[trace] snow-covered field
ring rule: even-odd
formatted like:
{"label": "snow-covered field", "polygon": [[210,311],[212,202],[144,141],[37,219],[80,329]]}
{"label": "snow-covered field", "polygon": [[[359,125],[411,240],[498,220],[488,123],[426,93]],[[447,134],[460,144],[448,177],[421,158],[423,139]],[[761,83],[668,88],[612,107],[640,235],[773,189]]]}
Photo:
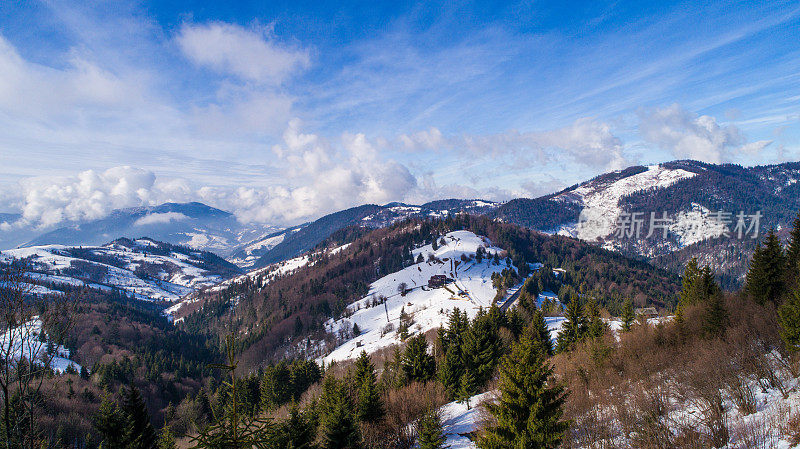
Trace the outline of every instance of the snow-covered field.
{"label": "snow-covered field", "polygon": [[[29,259],[34,271],[28,275],[32,282],[91,287],[106,290],[117,288],[142,300],[174,301],[198,289],[214,285],[222,281],[222,277],[197,266],[200,262],[196,257],[200,255],[174,252],[168,255],[161,255],[148,252],[146,248],[156,244],[148,239],[133,240],[136,250],[117,243],[93,247],[88,246],[79,248],[80,251],[90,254],[91,258],[82,258],[74,252],[75,248],[61,245],[46,245],[7,250],[0,253],[0,261],[8,262],[14,259]],[[135,273],[139,267],[162,267],[152,276],[140,276]]]}
{"label": "snow-covered field", "polygon": [[[382,278],[371,284],[368,295],[347,307],[352,315],[335,321],[330,320],[324,324],[329,332],[339,334],[340,330],[350,331],[356,323],[362,334],[345,342],[324,358],[325,363],[356,357],[363,349],[370,353],[400,342],[399,331],[401,310],[414,319],[409,333],[425,332],[439,327],[446,321],[451,310],[457,308],[467,312],[473,318],[481,308],[486,309],[492,305],[496,292],[492,284],[491,275],[509,267],[502,261],[496,265],[490,257],[478,263],[474,257],[478,247],[483,246],[489,255],[500,254],[504,252],[486,239],[468,231],[454,231],[441,238],[445,243],[434,250],[430,244],[411,251],[415,260],[421,254],[425,262],[417,263]],[[435,275],[443,275],[453,280],[441,288],[428,288],[428,280]],[[398,292],[398,288],[403,282],[409,290],[404,296]],[[381,297],[386,297],[385,303],[373,306],[374,302]],[[462,255],[473,258],[466,261],[461,260]],[[428,260],[432,255],[436,260]]]}
{"label": "snow-covered field", "polygon": [[57,372],[64,372],[71,364],[79,371],[81,366],[69,359],[70,353],[63,345],[53,346],[51,356],[47,352],[48,346],[46,333],[42,337],[41,321],[35,316],[28,321],[18,327],[9,329],[0,336],[0,355],[15,363],[22,358],[36,361],[42,366],[46,360],[50,362],[50,367]]}

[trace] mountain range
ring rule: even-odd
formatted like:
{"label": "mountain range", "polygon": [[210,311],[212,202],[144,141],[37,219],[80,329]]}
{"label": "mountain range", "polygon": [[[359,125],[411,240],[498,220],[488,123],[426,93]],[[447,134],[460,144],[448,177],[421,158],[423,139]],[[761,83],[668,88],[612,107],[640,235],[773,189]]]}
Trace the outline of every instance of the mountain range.
{"label": "mountain range", "polygon": [[[516,198],[502,203],[480,200],[447,199],[416,205],[393,203],[384,205],[366,204],[326,215],[314,221],[287,228],[267,225],[240,223],[233,214],[199,203],[167,203],[157,206],[120,209],[101,219],[67,225],[15,244],[23,247],[54,244],[71,246],[104,244],[121,237],[134,239],[142,237],[217,253],[242,269],[259,268],[298,256],[327,240],[386,226],[406,218],[441,217],[461,212],[481,215],[547,233],[571,236],[678,272],[691,256],[716,268],[725,287],[741,285],[746,261],[758,240],[768,229],[774,229],[782,236],[800,207],[800,163],[745,167],[728,164],[718,165],[686,160],[647,166],[635,166],[601,175],[553,194],[535,198]],[[743,214],[749,231],[740,237],[736,231],[739,214]],[[0,222],[14,222],[20,215],[1,214]],[[8,232],[0,233],[0,242],[10,248]],[[651,219],[659,220],[666,217],[666,221],[651,230]],[[752,224],[757,212],[760,216],[757,230]]]}

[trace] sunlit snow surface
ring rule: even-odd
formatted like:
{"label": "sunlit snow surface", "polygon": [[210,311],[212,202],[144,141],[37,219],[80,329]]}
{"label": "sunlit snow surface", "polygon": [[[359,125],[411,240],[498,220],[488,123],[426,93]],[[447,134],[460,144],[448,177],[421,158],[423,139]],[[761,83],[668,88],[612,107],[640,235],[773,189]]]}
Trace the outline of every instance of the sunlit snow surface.
{"label": "sunlit snow surface", "polygon": [[[124,263],[123,267],[72,257],[69,252],[71,247],[60,245],[47,245],[21,248],[3,251],[0,255],[0,261],[8,262],[12,259],[29,259],[39,273],[29,273],[29,277],[37,281],[76,286],[84,286],[104,290],[117,288],[142,300],[176,301],[181,297],[198,289],[219,283],[222,279],[219,275],[213,274],[192,264],[190,258],[185,254],[174,252],[169,255],[163,255],[134,251],[124,245],[111,244],[97,247],[84,246],[82,250],[89,251],[99,257],[107,256]],[[102,279],[78,279],[74,277],[55,274],[71,267],[74,262],[85,263],[106,271]],[[144,263],[151,265],[168,265],[175,268],[172,274],[161,271],[155,278],[142,279],[133,272]],[[143,247],[154,243],[146,239],[139,239],[134,241],[136,245]]]}
{"label": "sunlit snow surface", "polygon": [[[421,254],[425,262],[417,263],[382,278],[371,284],[369,295],[347,307],[354,312],[352,316],[325,323],[326,329],[337,335],[340,329],[352,329],[354,323],[358,325],[361,335],[345,342],[324,358],[325,363],[356,357],[362,350],[370,353],[400,342],[397,332],[401,310],[412,316],[415,323],[410,328],[410,333],[423,332],[439,327],[447,321],[450,311],[458,307],[473,318],[481,308],[490,308],[497,292],[492,286],[491,275],[508,267],[503,259],[496,265],[490,257],[478,263],[474,258],[465,262],[461,260],[461,255],[474,256],[479,246],[483,246],[490,255],[504,251],[494,245],[487,239],[468,231],[454,231],[443,236],[444,244],[434,250],[430,244],[411,251],[415,260]],[[445,275],[455,280],[444,288],[428,289],[428,280],[434,275]],[[368,308],[373,299],[382,295],[388,298],[384,304]],[[404,282],[411,291],[402,297],[398,292],[398,286]],[[393,331],[380,335],[389,322],[394,327]],[[427,262],[432,253],[439,261]],[[463,296],[458,295],[459,291],[465,292]]]}
{"label": "sunlit snow surface", "polygon": [[47,336],[40,337],[41,329],[41,322],[38,317],[34,317],[20,326],[8,330],[0,336],[0,354],[13,362],[17,362],[23,357],[29,360],[35,360],[38,364],[43,365],[45,360],[50,360],[50,367],[57,372],[63,372],[72,364],[78,371],[81,367],[69,359],[69,352],[62,344],[52,348],[54,354],[51,356],[47,354]]}
{"label": "sunlit snow surface", "polygon": [[617,221],[622,211],[619,205],[620,198],[645,189],[667,187],[681,180],[693,177],[695,173],[680,169],[668,169],[658,165],[652,165],[644,172],[605,184],[587,183],[556,198],[567,200],[577,201],[584,207],[580,215],[580,221],[577,225],[563,228],[559,233],[579,238],[588,241],[594,241],[609,236],[615,232]]}

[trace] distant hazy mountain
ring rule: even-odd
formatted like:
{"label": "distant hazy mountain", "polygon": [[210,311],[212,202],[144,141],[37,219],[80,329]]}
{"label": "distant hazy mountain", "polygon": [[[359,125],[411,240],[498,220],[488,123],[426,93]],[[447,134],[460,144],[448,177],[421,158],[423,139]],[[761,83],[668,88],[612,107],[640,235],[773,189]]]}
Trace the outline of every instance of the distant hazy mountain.
{"label": "distant hazy mountain", "polygon": [[231,255],[241,245],[275,232],[279,229],[273,226],[257,225],[244,225],[238,222],[233,214],[201,203],[166,203],[158,206],[129,208],[116,210],[104,218],[62,227],[31,238],[21,246],[31,246],[55,244],[74,246],[87,245],[100,245],[119,238],[134,238],[147,237],[156,240],[215,252],[223,256]]}

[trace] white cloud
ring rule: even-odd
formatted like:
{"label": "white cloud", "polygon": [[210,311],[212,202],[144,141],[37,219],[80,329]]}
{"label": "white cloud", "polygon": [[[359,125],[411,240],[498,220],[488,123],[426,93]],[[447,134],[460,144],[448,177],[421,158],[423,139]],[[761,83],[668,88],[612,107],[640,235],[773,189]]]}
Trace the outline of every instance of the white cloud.
{"label": "white cloud", "polygon": [[213,22],[206,24],[184,24],[176,37],[177,44],[186,57],[196,64],[209,67],[220,72],[232,74],[242,79],[260,83],[279,84],[297,70],[307,67],[310,62],[309,51],[280,46],[263,30],[249,30],[237,25],[219,22]]}
{"label": "white cloud", "polygon": [[61,68],[53,68],[29,62],[22,58],[14,46],[0,34],[0,111],[6,111],[12,114],[40,118],[62,118],[80,111],[83,117],[100,109],[107,111],[140,103],[143,91],[142,83],[133,73],[128,77],[122,77],[102,68],[75,50],[70,51],[67,58],[67,64]]}
{"label": "white cloud", "polygon": [[138,219],[134,223],[135,226],[143,226],[157,224],[167,224],[176,221],[183,221],[189,219],[189,217],[179,212],[167,212],[165,213],[152,213]]}
{"label": "white cloud", "polygon": [[752,154],[759,153],[772,141],[762,141],[746,143],[746,138],[735,125],[720,125],[715,118],[707,115],[699,115],[686,110],[676,103],[668,107],[639,111],[639,133],[646,141],[657,145],[661,148],[670,151],[675,158],[682,159],[688,158],[713,163],[735,161],[738,153],[742,152]]}
{"label": "white cloud", "polygon": [[502,156],[510,156],[514,164],[524,161],[532,161],[539,164],[554,162],[565,162],[568,157],[573,163],[598,169],[611,170],[621,169],[630,164],[623,153],[624,147],[622,141],[613,132],[610,125],[592,118],[580,118],[568,126],[552,130],[533,132],[522,132],[511,130],[501,133],[485,135],[464,135],[445,137],[438,129],[434,128],[409,135],[405,134],[398,138],[400,149],[416,151],[451,151],[457,153],[467,150],[471,157],[492,159]]}
{"label": "white cloud", "polygon": [[172,197],[178,190],[174,182],[160,183],[153,172],[130,167],[123,166],[113,168],[100,172],[93,170],[84,171],[73,177],[57,178],[34,177],[23,180],[20,185],[23,194],[22,205],[23,222],[46,228],[66,221],[78,221],[102,218],[114,209],[158,203],[173,200],[186,200],[184,196]]}

